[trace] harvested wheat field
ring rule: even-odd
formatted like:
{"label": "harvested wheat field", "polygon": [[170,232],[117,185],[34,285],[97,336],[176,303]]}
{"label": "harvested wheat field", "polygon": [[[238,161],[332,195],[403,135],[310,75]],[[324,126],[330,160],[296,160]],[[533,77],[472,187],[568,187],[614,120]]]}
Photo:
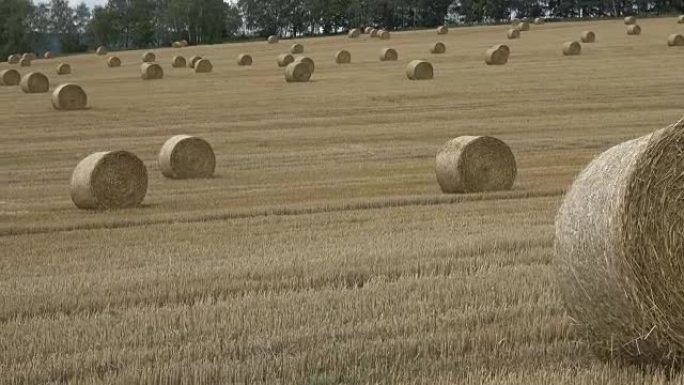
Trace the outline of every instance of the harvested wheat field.
{"label": "harvested wheat field", "polygon": [[[140,51],[116,52],[122,67],[108,68],[105,56],[90,54],[61,58],[78,70],[65,78],[56,76],[53,61],[36,59],[29,69],[1,62],[0,68],[44,73],[50,79],[50,93],[25,94],[16,86],[0,86],[0,299],[0,384],[613,384],[682,384],[684,375],[665,367],[638,367],[599,359],[566,311],[554,271],[554,222],[565,192],[594,157],[617,144],[649,134],[683,117],[684,49],[665,45],[668,35],[684,32],[676,17],[638,20],[644,31],[638,38],[627,36],[623,20],[532,25],[522,39],[506,40],[507,26],[454,28],[439,38],[450,49],[441,55],[429,55],[436,31],[392,32],[391,47],[400,52],[399,61],[379,62],[377,53],[389,43],[365,34],[351,41],[346,35],[290,41],[154,49],[165,76],[157,81],[140,81]],[[517,171],[512,189],[485,193],[443,194],[435,176],[435,157],[445,143],[460,136],[489,136],[504,142],[515,156]],[[78,209],[70,196],[70,177],[79,162],[92,153],[126,150],[143,161],[147,171],[147,190],[141,205],[118,210]],[[173,179],[164,177],[158,163],[159,150],[171,136],[197,136],[212,144],[216,170],[209,179]],[[287,82],[275,59],[294,43],[301,43],[317,67],[309,82]],[[87,89],[88,109],[60,112],[51,106],[51,92],[67,81]],[[173,56],[210,58],[214,71],[199,76],[188,68],[172,68]],[[434,80],[418,82],[406,79],[407,63],[427,58],[434,67]],[[564,57],[559,47],[590,29],[601,38],[584,46],[580,56]],[[482,54],[495,43],[510,46],[509,60],[504,66],[486,66]],[[343,66],[336,64],[335,53],[345,49],[354,60]],[[252,66],[239,66],[234,58],[246,52],[254,59]]]}

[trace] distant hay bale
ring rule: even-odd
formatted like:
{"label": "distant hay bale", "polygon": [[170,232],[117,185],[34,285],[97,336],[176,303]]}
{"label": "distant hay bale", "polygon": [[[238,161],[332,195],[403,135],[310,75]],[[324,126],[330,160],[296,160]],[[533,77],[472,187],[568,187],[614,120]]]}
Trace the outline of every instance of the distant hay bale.
{"label": "distant hay bale", "polygon": [[175,179],[208,178],[212,177],[215,171],[216,161],[214,152],[210,144],[206,141],[200,138],[187,135],[176,135],[167,140],[161,148],[158,158],[158,163],[162,173],[165,177]]}
{"label": "distant hay bale", "polygon": [[280,54],[277,58],[277,63],[279,67],[285,67],[293,62],[294,62],[294,57],[290,54]]}
{"label": "distant hay bale", "polygon": [[636,20],[637,21],[635,16],[628,16],[624,18],[624,21],[625,25],[631,25],[636,24]]}
{"label": "distant hay bale", "polygon": [[74,170],[70,181],[70,193],[72,200],[77,207],[83,209],[116,209],[134,207],[140,205],[146,195],[148,183],[148,177],[147,170],[143,162],[135,155],[126,151],[96,152],[81,160]]}
{"label": "distant hay bale", "polygon": [[348,36],[350,39],[354,39],[358,38],[361,34],[361,32],[359,29],[355,28],[354,28],[350,30],[349,29]]}
{"label": "distant hay bale", "polygon": [[521,21],[516,27],[521,31],[529,31],[530,29],[530,25],[528,21]]}
{"label": "distant hay bale", "polygon": [[143,63],[140,68],[141,70],[141,78],[144,80],[149,80],[162,79],[164,75],[163,68],[159,64],[153,63]]}
{"label": "distant hay bale", "polygon": [[571,56],[580,55],[581,53],[582,47],[580,43],[576,41],[568,41],[570,42],[565,42],[562,47],[562,51],[563,55],[567,56]]}
{"label": "distant hay bale", "polygon": [[581,36],[581,42],[584,43],[594,43],[596,38],[595,33],[592,31],[584,31]]}
{"label": "distant hay bale", "polygon": [[436,31],[438,35],[444,35],[448,34],[449,30],[447,26],[439,26]]}
{"label": "distant hay bale", "polygon": [[143,53],[141,57],[142,62],[145,63],[151,63],[156,61],[156,55],[152,52],[150,51],[146,51],[148,52]]}
{"label": "distant hay bale", "polygon": [[507,38],[510,39],[518,39],[520,36],[520,30],[517,28],[509,28],[507,32]]}
{"label": "distant hay bale", "polygon": [[19,64],[21,58],[19,55],[13,54],[14,55],[9,55],[8,60],[8,64]]}
{"label": "distant hay bale", "polygon": [[293,54],[300,54],[304,52],[304,46],[301,44],[296,43],[292,45],[290,51]]}
{"label": "distant hay bale", "polygon": [[431,63],[423,60],[413,60],[407,65],[406,74],[409,80],[426,80],[433,79],[434,75],[434,71],[433,67]]}
{"label": "distant hay bale", "polygon": [[32,61],[37,60],[38,57],[37,56],[35,53],[24,53],[21,57],[29,60]]}
{"label": "distant hay bale", "polygon": [[207,59],[201,59],[195,63],[194,69],[195,73],[209,73],[213,71],[213,66],[211,62]]}
{"label": "distant hay bale", "polygon": [[310,65],[307,62],[298,61],[289,64],[285,70],[285,77],[287,82],[307,82],[310,80],[312,73]]}
{"label": "distant hay bale", "polygon": [[375,29],[374,28],[370,26],[368,26],[364,28],[363,31],[364,34],[370,34],[371,30]]}
{"label": "distant hay bale", "polygon": [[66,83],[61,85],[56,88],[52,95],[52,104],[55,109],[60,110],[81,110],[87,108],[87,96],[84,90],[79,85]]}
{"label": "distant hay bale", "polygon": [[543,18],[539,17],[538,17],[534,19],[534,24],[538,25],[542,25],[546,22],[545,21]]}
{"label": "distant hay bale", "polygon": [[639,25],[635,24],[631,25],[630,24],[627,28],[627,34],[630,35],[640,35],[641,33],[641,28]]}
{"label": "distant hay bale", "polygon": [[511,25],[515,27],[516,26],[520,23],[521,20],[518,18],[513,18],[511,21]]}
{"label": "distant hay bale", "polygon": [[382,30],[378,32],[378,37],[382,40],[389,40],[391,36],[389,31],[383,30]]}
{"label": "distant hay bale", "polygon": [[43,74],[39,72],[31,72],[24,75],[20,82],[20,86],[23,92],[31,94],[38,93],[45,93],[49,91],[50,84],[48,78]]}
{"label": "distant hay bale", "polygon": [[186,40],[184,39],[179,41],[182,47],[186,47],[189,46],[189,42]]}
{"label": "distant hay bale", "polygon": [[46,51],[44,54],[44,58],[47,59],[53,59],[55,57],[54,53],[53,53],[50,51]]}
{"label": "distant hay bale", "polygon": [[172,67],[175,68],[184,68],[187,66],[187,62],[185,58],[185,57],[179,55],[172,57]]}
{"label": "distant hay bale", "polygon": [[517,173],[517,167],[515,158],[509,146],[500,140],[492,137],[484,136],[461,136],[449,141],[441,148],[436,157],[436,164],[435,168],[438,183],[443,193],[468,193],[507,190],[512,189]]}
{"label": "distant hay bale", "polygon": [[374,28],[372,28],[369,33],[369,36],[372,38],[377,38],[378,36],[378,29]]}
{"label": "distant hay bale", "polygon": [[116,56],[109,56],[107,59],[107,63],[108,67],[113,68],[122,66],[121,65],[121,60]]}
{"label": "distant hay bale", "polygon": [[268,44],[275,44],[279,42],[279,37],[275,35],[270,35],[267,40]]}
{"label": "distant hay bale", "polygon": [[202,59],[202,57],[200,56],[192,56],[187,62],[188,68],[193,68],[194,70],[194,67],[197,62],[198,61]]}
{"label": "distant hay bale", "polygon": [[339,50],[335,55],[335,62],[338,64],[347,64],[351,63],[351,54],[349,51],[345,50]]}
{"label": "distant hay bale", "polygon": [[23,58],[20,59],[19,64],[22,67],[30,67],[32,63],[32,61],[28,58],[23,57]]}
{"label": "distant hay bale", "polygon": [[0,86],[18,86],[21,80],[21,74],[16,70],[12,69],[8,69],[0,71]]}
{"label": "distant hay bale", "polygon": [[440,42],[435,42],[430,48],[430,53],[435,54],[444,54],[446,51],[446,46],[444,43]]}
{"label": "distant hay bale", "polygon": [[172,43],[172,47],[175,48],[182,48],[183,46],[181,42],[177,41],[176,41]]}
{"label": "distant hay bale", "polygon": [[684,24],[684,15],[680,15],[678,18],[678,23],[680,24]]}
{"label": "distant hay bale", "polygon": [[503,65],[507,63],[510,53],[510,48],[506,45],[499,44],[501,45],[496,45],[486,50],[485,55],[485,63],[489,65]]}
{"label": "distant hay bale", "polygon": [[60,63],[57,67],[56,71],[57,75],[66,75],[71,74],[71,68],[70,64],[66,63]]}
{"label": "distant hay bale", "polygon": [[684,35],[675,33],[668,36],[668,46],[672,47],[677,46],[684,46]]}
{"label": "distant hay bale", "polygon": [[101,46],[96,49],[96,55],[101,56],[107,55],[108,51],[106,47],[102,46]]}
{"label": "distant hay bale", "polygon": [[389,48],[383,48],[380,53],[380,61],[397,61],[398,59],[398,53],[395,49]]}
{"label": "distant hay bale", "polygon": [[237,62],[239,66],[250,66],[253,64],[253,60],[251,55],[247,54],[240,54],[237,59]]}
{"label": "distant hay bale", "polygon": [[681,274],[684,269],[684,202],[681,195],[684,190],[682,151],[684,147],[684,118],[677,123],[648,135],[616,145],[594,159],[579,175],[565,197],[555,221],[555,256],[552,264],[566,311],[578,329],[579,334],[598,356],[607,360],[618,358],[624,361],[650,365],[677,365],[684,356],[684,300],[682,296],[684,285]]}

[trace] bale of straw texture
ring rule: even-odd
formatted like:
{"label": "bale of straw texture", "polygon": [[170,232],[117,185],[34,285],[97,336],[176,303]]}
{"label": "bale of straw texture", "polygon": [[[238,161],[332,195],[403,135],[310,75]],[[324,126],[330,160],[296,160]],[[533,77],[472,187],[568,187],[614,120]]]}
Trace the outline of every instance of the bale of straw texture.
{"label": "bale of straw texture", "polygon": [[52,95],[52,104],[55,109],[60,110],[81,110],[87,108],[87,96],[84,90],[79,85],[66,83],[61,85],[56,88]]}
{"label": "bale of straw texture", "polygon": [[31,61],[29,58],[21,58],[19,62],[19,65],[22,67],[30,67],[32,62]]}
{"label": "bale of straw texture", "polygon": [[680,24],[684,24],[684,15],[680,15],[678,18],[678,23]]}
{"label": "bale of straw texture", "polygon": [[96,152],[81,160],[74,170],[71,178],[70,187],[71,199],[78,208],[95,210],[127,208],[138,206],[143,200],[147,192],[148,180],[147,170],[143,162],[135,155],[126,151]]}
{"label": "bale of straw texture", "polygon": [[518,39],[520,36],[520,30],[517,28],[511,28],[507,30],[507,38],[510,39]]}
{"label": "bale of straw texture", "polygon": [[189,42],[187,40],[183,39],[184,40],[180,40],[180,43],[182,47],[186,47],[189,46]]}
{"label": "bale of straw texture", "polygon": [[21,74],[16,70],[12,69],[8,69],[0,71],[0,86],[18,86],[21,80]]}
{"label": "bale of straw texture", "polygon": [[107,54],[108,52],[107,48],[103,46],[101,46],[96,49],[96,55],[101,56],[103,56]]}
{"label": "bale of straw texture", "polygon": [[348,36],[349,38],[354,39],[358,38],[361,34],[361,32],[359,29],[355,28],[350,30],[349,29]]}
{"label": "bale of straw texture", "polygon": [[109,56],[107,59],[107,63],[108,67],[113,68],[122,66],[121,65],[121,60],[116,56]]}
{"label": "bale of straw texture", "polygon": [[60,63],[57,67],[56,71],[57,75],[66,75],[71,74],[71,66],[67,63]]}
{"label": "bale of straw texture", "polygon": [[211,62],[207,59],[201,59],[195,63],[194,69],[195,73],[209,73],[213,71],[213,66]]}
{"label": "bale of straw texture", "polygon": [[216,164],[215,154],[210,144],[206,141],[200,138],[187,135],[176,135],[167,140],[161,149],[158,158],[158,163],[162,173],[166,177],[176,179],[206,178],[213,177]]}
{"label": "bale of straw texture", "polygon": [[446,47],[444,43],[440,42],[435,42],[430,48],[430,53],[435,54],[444,54],[446,51]]}
{"label": "bale of straw texture", "polygon": [[374,28],[370,26],[368,26],[364,28],[363,31],[364,34],[369,34]]}
{"label": "bale of straw texture", "polygon": [[438,35],[444,35],[448,34],[449,31],[448,27],[444,26],[439,26],[436,31]]}
{"label": "bale of straw texture", "polygon": [[584,43],[594,43],[596,39],[595,33],[592,31],[584,31],[581,36],[581,42]]}
{"label": "bale of straw texture", "polygon": [[22,58],[25,58],[31,61],[37,60],[37,55],[34,53],[24,53],[22,56]]}
{"label": "bale of straw texture", "polygon": [[183,46],[181,42],[177,41],[176,41],[172,43],[172,47],[175,48],[182,48]]}
{"label": "bale of straw texture", "polygon": [[270,35],[267,40],[268,44],[275,44],[279,42],[279,37],[275,35]]}
{"label": "bale of straw texture", "polygon": [[153,63],[143,63],[140,68],[141,68],[141,78],[144,80],[149,80],[162,79],[164,75],[163,68],[159,64]]}
{"label": "bale of straw texture", "polygon": [[684,163],[681,150],[684,146],[684,117],[679,122],[646,136],[617,145],[597,157],[582,171],[565,197],[557,216],[555,226],[555,257],[553,261],[562,298],[567,311],[577,324],[581,335],[599,356],[605,359],[616,358],[646,364],[665,364],[680,363],[684,356],[684,285],[680,272],[684,271],[684,178]]}
{"label": "bale of straw texture", "polygon": [[339,50],[335,55],[335,62],[338,64],[347,64],[351,63],[351,54],[349,51],[345,50]]}
{"label": "bale of straw texture", "polygon": [[369,32],[369,36],[372,38],[377,38],[378,36],[378,29],[372,28]]}
{"label": "bale of straw texture", "polygon": [[538,25],[542,25],[546,22],[545,21],[543,18],[539,17],[538,17],[534,19],[534,24]]}
{"label": "bale of straw texture", "polygon": [[630,35],[640,35],[641,31],[641,27],[639,25],[635,24],[631,25],[630,24],[627,28],[627,34]]}
{"label": "bale of straw texture", "polygon": [[312,74],[309,64],[299,61],[291,63],[286,67],[285,72],[285,77],[287,82],[308,82],[310,79]]}
{"label": "bale of straw texture", "polygon": [[304,52],[304,46],[301,44],[296,43],[292,45],[290,51],[293,54],[300,54]]}
{"label": "bale of straw texture", "polygon": [[433,79],[434,75],[434,70],[432,64],[426,61],[422,60],[413,60],[407,65],[406,72],[408,79],[413,80],[426,80]]}
{"label": "bale of straw texture", "polygon": [[389,40],[391,36],[389,31],[383,30],[382,30],[378,32],[378,37],[382,40]]}
{"label": "bale of straw texture", "polygon": [[488,65],[503,65],[507,63],[510,53],[510,48],[506,45],[495,45],[487,50],[485,53],[485,63]]}
{"label": "bale of straw texture", "polygon": [[49,91],[50,84],[48,78],[43,74],[39,72],[30,72],[22,77],[20,84],[21,89],[25,93],[45,93]]}
{"label": "bale of straw texture", "polygon": [[8,59],[8,63],[11,64],[18,64],[21,59],[22,58],[18,55],[14,54],[13,55],[9,55]]}
{"label": "bale of straw texture", "polygon": [[185,57],[179,55],[172,57],[172,67],[175,68],[184,68],[188,65],[187,64]]}
{"label": "bale of straw texture", "polygon": [[294,57],[290,54],[280,54],[277,59],[277,63],[279,67],[285,67],[291,63],[294,62]]}
{"label": "bale of straw texture", "polygon": [[449,141],[441,148],[436,157],[436,164],[435,168],[438,183],[443,193],[466,193],[505,190],[512,189],[517,173],[517,167],[515,158],[509,146],[500,140],[492,137],[484,136],[462,136]]}
{"label": "bale of straw texture", "polygon": [[529,31],[530,29],[530,25],[528,21],[521,21],[516,27],[522,31]]}
{"label": "bale of straw texture", "polygon": [[237,62],[239,66],[250,66],[253,64],[253,60],[251,55],[247,54],[240,54],[237,59]]}
{"label": "bale of straw texture", "polygon": [[47,59],[52,59],[56,56],[50,51],[46,51],[44,54],[44,58]]}
{"label": "bale of straw texture", "polygon": [[504,44],[495,44],[497,45],[493,45],[491,48],[504,51],[507,55],[510,55],[510,47]]}
{"label": "bale of straw texture", "polygon": [[203,58],[200,56],[191,56],[187,62],[188,68],[194,68],[195,65],[197,61],[201,60]]}
{"label": "bale of straw texture", "polygon": [[668,36],[668,46],[672,47],[675,46],[684,46],[684,35],[675,33]]}
{"label": "bale of straw texture", "polygon": [[315,72],[315,62],[309,57],[305,56],[302,56],[295,58],[294,62],[302,62],[308,65],[312,74]]}
{"label": "bale of straw texture", "polygon": [[628,16],[624,18],[624,21],[625,25],[631,25],[636,24],[636,20],[637,21],[635,16]]}
{"label": "bale of straw texture", "polygon": [[568,56],[580,55],[581,54],[581,50],[582,48],[580,43],[576,41],[568,41],[570,42],[565,42],[562,47],[562,51],[563,55]]}
{"label": "bale of straw texture", "polygon": [[380,61],[397,61],[398,59],[398,53],[395,49],[389,48],[383,48],[380,53]]}
{"label": "bale of straw texture", "polygon": [[141,57],[142,62],[147,63],[151,63],[156,61],[156,56],[153,52],[149,51],[143,53]]}

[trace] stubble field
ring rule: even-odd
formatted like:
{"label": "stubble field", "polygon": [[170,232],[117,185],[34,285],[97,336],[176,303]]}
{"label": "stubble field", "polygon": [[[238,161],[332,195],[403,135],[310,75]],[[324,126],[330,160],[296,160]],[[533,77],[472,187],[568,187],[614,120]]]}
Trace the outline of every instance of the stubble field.
{"label": "stubble field", "polygon": [[[684,49],[666,47],[667,35],[684,30],[673,18],[641,20],[642,36],[627,36],[622,21],[559,23],[535,26],[519,40],[505,40],[506,26],[459,28],[439,37],[432,31],[393,33],[390,41],[336,37],[298,40],[317,64],[311,83],[287,84],[274,58],[293,42],[268,45],[264,42],[154,50],[166,73],[162,81],[142,81],[139,76],[140,51],[121,52],[123,67],[111,70],[94,54],[66,58],[74,75],[57,77],[54,71],[60,59],[35,61],[31,69],[49,74],[53,87],[66,81],[80,84],[89,95],[89,111],[54,112],[48,94],[26,95],[14,86],[0,89],[0,384],[227,384],[231,383],[306,384],[581,384],[684,383],[683,374],[604,363],[593,358],[565,313],[556,288],[552,266],[554,217],[565,189],[594,156],[613,145],[670,124],[684,115]],[[434,177],[434,156],[444,141],[462,135],[491,135],[508,142],[517,157],[519,172],[513,191],[486,194],[442,195]],[[150,176],[148,194],[141,208],[109,212],[78,211],[69,198],[69,178],[78,161],[94,151],[129,149],[145,162]],[[155,160],[164,140],[176,134],[194,134],[211,142],[217,155],[217,176],[207,180],[178,181],[162,178]],[[196,74],[169,66],[174,54],[205,56],[215,65],[213,74]],[[405,63],[423,57],[435,65],[435,80],[418,82],[406,80]],[[584,45],[580,57],[562,57],[561,43],[577,39],[586,28],[597,33],[597,43]],[[483,50],[496,43],[509,43],[512,52],[507,66],[485,66]],[[382,46],[398,49],[399,62],[380,63],[377,57]],[[351,65],[335,65],[332,55],[341,48],[352,52]],[[235,57],[241,52],[253,54],[254,66],[238,68]],[[430,55],[427,48],[438,40],[448,45],[446,55]]]}

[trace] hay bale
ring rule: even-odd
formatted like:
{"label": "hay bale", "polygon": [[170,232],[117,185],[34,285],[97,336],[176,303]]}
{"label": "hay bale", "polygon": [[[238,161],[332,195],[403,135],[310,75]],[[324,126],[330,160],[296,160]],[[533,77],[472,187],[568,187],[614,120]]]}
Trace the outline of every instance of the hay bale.
{"label": "hay bale", "polygon": [[168,178],[176,179],[209,178],[213,176],[215,171],[216,161],[214,152],[210,144],[206,141],[200,138],[187,135],[176,135],[167,140],[161,149],[158,158],[158,164],[163,175]]}
{"label": "hay bale", "polygon": [[287,82],[308,82],[312,74],[310,65],[305,62],[298,61],[291,63],[286,67],[285,72],[285,78]]}
{"label": "hay bale", "polygon": [[379,30],[375,28],[372,28],[369,33],[369,36],[372,38],[377,38],[378,36],[378,32]]}
{"label": "hay bale", "polygon": [[684,35],[676,33],[674,34],[669,35],[668,40],[668,46],[672,47],[677,46],[684,46]]}
{"label": "hay bale", "polygon": [[627,34],[630,35],[640,35],[641,33],[641,28],[639,25],[635,24],[631,25],[630,24],[627,28]]}
{"label": "hay bale", "polygon": [[12,69],[8,69],[0,71],[0,86],[18,86],[21,80],[21,74],[16,70]]}
{"label": "hay bale", "polygon": [[39,72],[30,72],[22,77],[20,82],[20,86],[23,92],[31,94],[36,93],[45,93],[49,91],[50,84],[48,78],[43,74]]}
{"label": "hay bale", "polygon": [[182,47],[186,47],[189,46],[189,42],[187,40],[183,39],[184,40],[180,40],[181,45]]}
{"label": "hay bale", "polygon": [[347,64],[351,63],[351,54],[349,51],[345,50],[339,50],[335,55],[335,62],[338,64]]}
{"label": "hay bale", "polygon": [[443,193],[467,193],[491,191],[508,190],[512,188],[517,174],[516,160],[511,150],[505,143],[498,139],[486,136],[461,136],[449,141],[441,148],[436,157],[436,164],[435,168],[438,183]]}
{"label": "hay bale", "polygon": [[302,56],[295,58],[294,62],[302,62],[308,65],[312,74],[315,72],[315,62],[309,57],[305,56]]}
{"label": "hay bale", "polygon": [[35,53],[24,53],[22,56],[22,58],[29,59],[27,60],[32,61],[37,60],[38,57],[37,56]]}
{"label": "hay bale", "polygon": [[269,44],[275,44],[279,42],[279,37],[275,35],[272,35],[267,38],[268,45]]}
{"label": "hay bale", "polygon": [[595,33],[592,31],[584,31],[581,36],[581,42],[584,43],[594,43],[596,38]]}
{"label": "hay bale", "polygon": [[81,160],[74,170],[70,181],[70,193],[72,201],[79,209],[114,209],[134,207],[139,205],[143,200],[147,192],[148,180],[147,170],[143,162],[135,155],[126,151],[96,152]]}
{"label": "hay bale", "polygon": [[444,54],[446,51],[446,47],[444,43],[440,42],[435,42],[430,48],[430,53],[435,54]]}
{"label": "hay bale", "polygon": [[46,51],[44,54],[44,58],[47,59],[52,59],[56,56],[50,51]]}
{"label": "hay bale", "polygon": [[141,57],[142,62],[145,63],[151,63],[156,61],[156,55],[152,52],[150,51],[146,51],[148,52],[143,53]]}
{"label": "hay bale", "polygon": [[528,21],[524,20],[519,23],[518,23],[516,27],[521,31],[529,31],[530,29],[530,25]]}
{"label": "hay bale", "polygon": [[397,61],[398,59],[398,53],[395,49],[389,48],[383,48],[380,53],[379,57],[381,62],[388,61]]}
{"label": "hay bale", "polygon": [[555,226],[555,256],[553,263],[562,298],[567,311],[596,354],[605,359],[616,358],[647,364],[677,364],[684,356],[684,282],[681,276],[684,266],[684,201],[681,196],[684,191],[682,151],[684,147],[684,118],[677,123],[646,136],[617,145],[598,156],[579,175],[565,197],[557,216]]}
{"label": "hay bale", "polygon": [[251,55],[247,54],[240,54],[237,59],[237,64],[240,66],[250,66],[253,64],[253,60]]}
{"label": "hay bale", "polygon": [[407,65],[406,74],[409,80],[426,80],[433,79],[434,75],[434,72],[432,64],[426,61],[422,60],[413,60]]}
{"label": "hay bale", "polygon": [[507,63],[510,53],[510,48],[506,45],[499,44],[492,47],[485,51],[485,63],[489,65],[503,65]]}
{"label": "hay bale", "polygon": [[109,56],[107,59],[107,64],[109,68],[111,68],[120,67],[121,65],[122,64],[120,59],[116,56]]}
{"label": "hay bale", "polygon": [[28,58],[21,58],[19,62],[19,65],[22,67],[30,67],[32,63],[30,59]]}
{"label": "hay bale", "polygon": [[511,24],[514,28],[515,27],[519,24],[521,20],[518,18],[514,18],[511,20]]}
{"label": "hay bale", "polygon": [[163,68],[159,64],[153,63],[143,63],[140,68],[141,68],[141,79],[145,80],[149,80],[162,79],[164,75]]}
{"label": "hay bale", "polygon": [[627,25],[632,25],[636,24],[636,20],[637,21],[635,16],[628,16],[624,18],[624,24]]}
{"label": "hay bale", "polygon": [[381,40],[389,40],[391,36],[389,31],[383,30],[382,30],[378,32],[377,35]]}
{"label": "hay bale", "polygon": [[187,62],[188,68],[194,68],[194,67],[197,62],[198,61],[202,59],[202,57],[200,56],[192,56]]}
{"label": "hay bale", "polygon": [[56,88],[52,95],[52,104],[55,109],[60,110],[81,110],[87,108],[87,96],[84,90],[79,85],[66,83],[61,85]]}
{"label": "hay bale", "polygon": [[684,24],[684,15],[680,15],[678,18],[678,23],[680,24]]}
{"label": "hay bale", "polygon": [[449,30],[447,26],[439,26],[436,31],[438,35],[444,35],[448,34]]}
{"label": "hay bale", "polygon": [[568,56],[572,56],[579,55],[581,54],[581,50],[582,48],[580,43],[576,41],[568,41],[570,42],[565,42],[562,47],[562,51],[563,55]]}
{"label": "hay bale", "polygon": [[9,55],[8,60],[8,64],[19,64],[21,58],[19,55],[13,54],[14,55]]}
{"label": "hay bale", "polygon": [[285,67],[294,62],[294,57],[290,54],[280,54],[277,59],[277,63],[279,67]]}
{"label": "hay bale", "polygon": [[304,46],[301,44],[296,43],[292,45],[290,51],[293,54],[300,54],[304,52]]}
{"label": "hay bale", "polygon": [[106,47],[102,46],[101,46],[96,49],[96,55],[101,56],[107,55],[108,51]]}
{"label": "hay bale", "polygon": [[213,71],[213,66],[211,62],[207,59],[201,59],[195,63],[194,69],[195,73],[209,73]]}
{"label": "hay bale", "polygon": [[370,33],[374,28],[370,26],[368,26],[364,28],[363,31],[364,34],[370,34]]}
{"label": "hay bale", "polygon": [[181,42],[177,41],[173,42],[171,46],[174,48],[182,48],[183,46]]}
{"label": "hay bale", "polygon": [[534,19],[534,24],[538,25],[542,25],[546,22],[545,21],[543,18],[539,17],[538,17]]}
{"label": "hay bale", "polygon": [[187,66],[187,62],[185,58],[185,57],[179,55],[172,57],[172,67],[175,68],[184,68]]}
{"label": "hay bale", "polygon": [[507,38],[510,39],[518,39],[520,36],[520,30],[517,28],[509,28],[507,32]]}
{"label": "hay bale", "polygon": [[57,75],[66,75],[71,74],[71,66],[67,63],[60,63],[57,67],[56,71]]}
{"label": "hay bale", "polygon": [[348,36],[350,39],[354,39],[358,38],[361,34],[361,32],[359,29],[355,28],[354,28],[350,30],[349,29]]}

